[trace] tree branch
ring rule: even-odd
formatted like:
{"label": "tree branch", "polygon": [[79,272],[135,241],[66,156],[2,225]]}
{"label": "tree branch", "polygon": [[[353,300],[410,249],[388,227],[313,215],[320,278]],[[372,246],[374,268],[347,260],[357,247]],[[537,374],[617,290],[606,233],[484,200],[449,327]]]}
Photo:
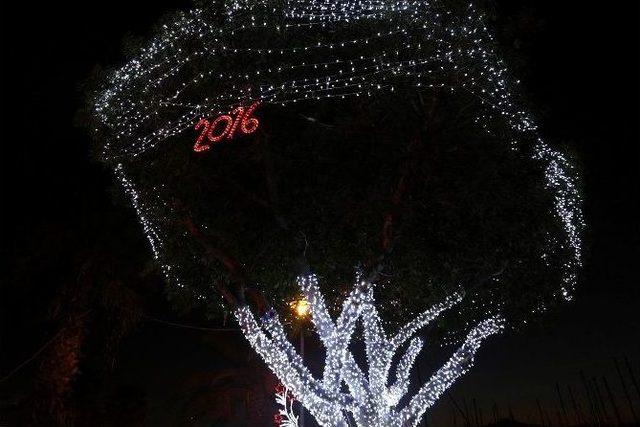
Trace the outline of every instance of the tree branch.
{"label": "tree branch", "polygon": [[221,264],[228,273],[231,279],[231,284],[235,285],[235,289],[229,289],[226,283],[220,281],[215,285],[222,296],[232,309],[245,304],[247,296],[259,313],[264,313],[267,308],[266,299],[261,291],[250,285],[246,272],[242,264],[219,245],[215,245],[211,236],[205,236],[200,227],[196,225],[191,215],[184,209],[182,209],[183,217],[183,221],[188,231],[204,249],[205,255],[211,262],[217,262]]}
{"label": "tree branch", "polygon": [[[423,140],[433,120],[437,103],[434,96],[433,101],[425,115],[424,125],[418,131],[416,135],[409,140],[407,148],[407,154],[406,159],[400,169],[400,175],[393,190],[390,197],[391,207],[388,212],[384,215],[380,237],[380,242],[381,254],[374,262],[370,262],[368,267],[371,271],[369,275],[369,280],[373,283],[379,279],[385,263],[386,259],[393,250],[394,241],[397,234],[397,224],[400,217],[404,201],[406,194],[410,192],[413,179],[418,166],[425,156]],[[424,102],[420,94],[421,111],[425,109]],[[423,114],[419,112],[418,116],[422,118]]]}

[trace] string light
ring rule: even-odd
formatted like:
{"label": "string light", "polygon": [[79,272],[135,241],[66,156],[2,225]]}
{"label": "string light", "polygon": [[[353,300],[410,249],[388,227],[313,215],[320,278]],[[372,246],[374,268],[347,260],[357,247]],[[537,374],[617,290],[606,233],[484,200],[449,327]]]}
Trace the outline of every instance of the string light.
{"label": "string light", "polygon": [[[212,5],[179,13],[137,56],[111,74],[95,101],[96,132],[103,141],[102,159],[114,167],[115,174],[132,203],[156,259],[169,282],[202,302],[212,299],[182,283],[178,267],[167,257],[165,240],[168,234],[157,212],[170,215],[174,210],[159,195],[161,188],[142,188],[125,172],[128,163],[195,128],[199,132],[194,151],[208,151],[210,144],[233,138],[238,131],[250,135],[260,124],[251,114],[258,104],[280,105],[383,94],[401,87],[422,91],[438,88],[471,95],[480,103],[474,122],[488,135],[499,135],[511,149],[524,152],[544,170],[546,188],[554,196],[554,211],[565,233],[549,237],[542,259],[563,255],[562,276],[556,296],[570,301],[582,261],[581,234],[584,224],[575,168],[565,156],[542,141],[533,118],[519,104],[512,88],[517,86],[496,51],[482,14],[471,3],[461,12],[453,12],[440,0],[415,1],[385,0],[286,0],[275,5],[265,0],[231,0],[226,6],[226,23],[217,26]],[[351,418],[360,426],[414,426],[449,386],[466,372],[483,340],[503,328],[503,319],[496,313],[474,325],[455,354],[408,400],[409,372],[424,343],[413,335],[463,298],[456,294],[420,314],[390,337],[385,333],[373,299],[373,285],[358,279],[335,321],[330,315],[314,275],[298,278],[316,331],[326,350],[323,378],[314,378],[288,339],[274,309],[258,320],[245,305],[234,310],[244,335],[281,381],[296,396],[322,426],[346,426]],[[358,323],[363,327],[368,371],[361,370],[348,347]],[[486,312],[500,313],[500,303]],[[392,377],[392,360],[398,360]]]}
{"label": "string light", "polygon": [[[215,143],[220,141],[224,138],[232,140],[235,136],[239,125],[242,134],[250,134],[256,131],[259,126],[259,120],[252,116],[253,112],[259,104],[259,102],[255,102],[247,108],[241,107],[237,107],[233,112],[235,119],[230,115],[221,115],[211,122],[203,118],[198,121],[195,126],[195,131],[202,129],[195,142],[193,149],[196,152],[202,152],[210,149],[210,145],[205,140]],[[220,128],[219,123],[223,124],[222,132],[217,135],[213,133]]]}
{"label": "string light", "polygon": [[[409,390],[409,373],[423,345],[421,338],[412,338],[416,332],[433,321],[442,313],[462,300],[461,294],[454,294],[419,315],[390,336],[385,333],[373,299],[374,286],[358,277],[352,291],[344,301],[341,312],[334,321],[330,315],[315,275],[300,276],[297,282],[309,306],[314,327],[325,349],[325,364],[322,378],[315,378],[304,365],[300,356],[288,340],[281,323],[273,310],[258,321],[247,306],[238,307],[234,313],[245,336],[254,349],[282,382],[310,412],[322,426],[348,426],[349,416],[360,426],[416,426],[428,408],[461,376],[469,369],[483,340],[501,330],[504,320],[497,314],[479,323],[469,332],[465,341],[446,363],[423,385],[403,408],[398,405]],[[363,326],[368,369],[365,373],[356,362],[349,348],[358,320]],[[390,385],[391,362],[409,340],[409,345],[402,353],[395,371],[395,381]],[[348,392],[342,391],[345,384]]]}
{"label": "string light", "polygon": [[[193,150],[203,151],[230,134],[237,121],[232,121],[233,112],[243,105],[271,104],[285,105],[331,98],[342,99],[395,91],[398,86],[414,86],[418,91],[438,88],[464,92],[477,98],[480,104],[475,120],[478,126],[489,134],[501,133],[511,149],[529,153],[545,173],[546,187],[554,196],[555,212],[564,229],[564,236],[550,237],[543,257],[571,251],[562,266],[563,274],[558,293],[559,298],[570,300],[582,261],[581,234],[584,224],[575,170],[566,157],[539,138],[536,126],[528,113],[517,105],[512,89],[517,83],[509,75],[503,62],[495,52],[493,39],[485,25],[485,19],[472,3],[455,14],[439,0],[420,1],[350,0],[287,0],[277,7],[266,1],[232,1],[227,7],[227,21],[221,25],[214,24],[213,7],[196,8],[179,14],[133,59],[112,74],[95,101],[95,111],[99,124],[95,129],[105,142],[102,154],[105,161],[122,164],[156,148],[162,143],[196,126],[201,132]],[[218,117],[215,126],[207,126],[208,117]]]}
{"label": "string light", "polygon": [[184,285],[181,281],[178,275],[174,273],[171,263],[166,259],[164,245],[164,234],[162,229],[155,222],[150,219],[153,217],[152,208],[158,205],[168,208],[165,203],[160,200],[156,200],[152,202],[146,202],[143,197],[148,193],[140,193],[128,177],[122,164],[118,164],[114,167],[116,176],[125,192],[129,197],[135,210],[140,223],[151,247],[153,256],[158,263],[167,281],[175,286],[181,291],[186,291],[194,298],[199,301],[206,301],[208,298],[204,295]]}
{"label": "string light", "polygon": [[298,427],[298,416],[294,414],[293,408],[294,398],[287,388],[283,384],[278,384],[275,395],[276,397],[276,402],[280,407],[277,414],[274,415],[274,425],[282,427]]}

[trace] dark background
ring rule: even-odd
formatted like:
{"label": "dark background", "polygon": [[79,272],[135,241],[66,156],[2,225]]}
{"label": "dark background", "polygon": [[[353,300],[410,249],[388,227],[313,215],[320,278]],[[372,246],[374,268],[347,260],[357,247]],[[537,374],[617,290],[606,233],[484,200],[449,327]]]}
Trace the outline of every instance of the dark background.
{"label": "dark background", "polygon": [[[489,3],[500,43],[522,82],[546,139],[570,144],[577,154],[583,174],[587,229],[585,268],[573,303],[524,332],[495,339],[480,352],[477,367],[452,390],[455,398],[477,399],[480,406],[511,405],[517,418],[536,422],[535,398],[551,406],[555,383],[580,385],[580,369],[588,376],[608,376],[611,382],[617,381],[612,357],[628,358],[638,377],[640,369],[640,294],[638,282],[639,163],[639,8],[636,2],[619,1],[602,4],[580,1],[502,1]],[[124,35],[147,36],[153,24],[171,8],[188,7],[189,1],[134,2],[118,0],[109,2],[86,2],[80,5],[24,2],[3,5],[2,105],[2,264],[0,378],[34,353],[55,331],[47,319],[51,299],[59,292],[60,284],[71,276],[83,249],[101,241],[117,251],[119,241],[126,238],[127,250],[148,259],[150,253],[130,209],[113,203],[111,175],[89,157],[89,141],[77,112],[84,104],[83,84],[97,64],[109,66],[123,61],[122,42]],[[195,366],[216,366],[216,354],[201,343],[207,332],[174,327],[147,318],[124,343],[113,375],[117,381],[134,384],[150,400],[150,420],[162,419],[160,404],[178,379]],[[0,384],[0,396],[7,403],[28,394],[38,358]],[[150,291],[150,303],[145,304],[148,316],[206,325],[204,318],[182,318],[163,303],[162,291]],[[435,425],[447,425],[452,405],[447,400],[433,414]],[[163,287],[157,279],[152,285]]]}

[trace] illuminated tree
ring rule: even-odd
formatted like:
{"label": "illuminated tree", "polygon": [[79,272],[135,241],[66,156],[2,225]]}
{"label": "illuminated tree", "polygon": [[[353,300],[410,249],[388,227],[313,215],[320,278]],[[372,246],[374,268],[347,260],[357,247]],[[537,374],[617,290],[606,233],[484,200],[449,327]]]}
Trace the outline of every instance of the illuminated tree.
{"label": "illuminated tree", "polygon": [[[475,326],[457,351],[417,392],[402,408],[400,402],[408,392],[410,370],[424,343],[418,336],[411,339],[417,331],[436,319],[441,312],[461,301],[461,295],[455,295],[423,312],[399,329],[398,333],[387,336],[373,299],[373,286],[368,280],[358,279],[353,290],[347,298],[336,321],[332,320],[314,274],[298,278],[299,287],[308,300],[315,328],[325,349],[325,364],[322,379],[315,379],[287,338],[283,326],[275,313],[269,311],[258,323],[247,306],[242,306],[234,311],[242,330],[252,346],[263,358],[269,367],[313,415],[320,424],[326,426],[348,426],[347,417],[352,416],[358,426],[416,426],[427,410],[470,366],[483,339],[501,330],[502,318],[493,316]],[[361,318],[366,347],[367,369],[366,373],[359,367],[349,348],[357,323]],[[397,354],[401,354],[391,381],[392,361]],[[343,382],[348,388],[348,393],[341,391]],[[411,338],[410,344],[401,352],[405,345]]]}
{"label": "illuminated tree", "polygon": [[[322,424],[340,425],[343,412],[361,424],[414,425],[423,413],[411,405],[396,409],[407,384],[389,385],[389,362],[377,367],[370,359],[365,398],[353,390],[360,367],[349,365],[347,346],[360,323],[369,354],[388,344],[376,319],[385,317],[398,326],[424,318],[424,307],[443,307],[439,301],[459,301],[456,314],[439,322],[463,345],[443,369],[448,378],[428,383],[414,397],[424,409],[466,369],[482,338],[496,331],[503,320],[514,326],[561,301],[570,299],[581,262],[580,232],[583,225],[575,173],[568,158],[541,140],[533,121],[511,89],[517,85],[499,58],[481,13],[471,4],[456,1],[352,0],[266,0],[208,4],[176,15],[163,25],[157,37],[106,79],[93,100],[98,157],[112,167],[133,204],[176,303],[234,312],[250,341],[287,388],[291,389]],[[328,355],[322,386],[297,363],[273,310],[284,307],[298,293],[297,282],[309,299],[315,327]],[[401,361],[407,372],[422,344],[413,339]],[[321,299],[312,274],[308,266],[328,284]],[[372,297],[374,284],[378,299],[386,302],[376,311]],[[360,274],[354,289],[348,283],[355,267]],[[391,346],[384,358],[391,358],[401,347]],[[339,339],[326,331],[343,329]],[[343,383],[350,387],[350,395],[340,393]],[[331,321],[330,311],[346,313]]]}

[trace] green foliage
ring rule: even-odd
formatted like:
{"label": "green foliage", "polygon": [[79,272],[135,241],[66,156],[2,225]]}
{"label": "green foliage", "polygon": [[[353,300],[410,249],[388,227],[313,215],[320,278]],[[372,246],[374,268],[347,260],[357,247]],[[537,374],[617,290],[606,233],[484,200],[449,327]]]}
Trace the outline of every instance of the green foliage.
{"label": "green foliage", "polygon": [[[197,154],[191,150],[192,141],[182,136],[164,145],[160,152],[141,159],[129,170],[136,171],[133,180],[168,202],[169,209],[157,213],[172,238],[167,245],[167,258],[178,267],[185,282],[209,294],[215,282],[230,280],[224,266],[206,259],[201,246],[185,231],[184,214],[196,219],[209,239],[244,264],[250,279],[262,285],[274,305],[293,299],[297,255],[305,248],[308,261],[337,302],[353,280],[355,268],[381,254],[380,238],[386,213],[397,210],[394,243],[377,296],[390,315],[400,318],[425,306],[459,286],[467,287],[477,302],[468,308],[470,317],[501,302],[513,317],[525,317],[542,303],[551,303],[558,282],[560,257],[543,259],[550,237],[562,232],[552,209],[552,195],[543,187],[543,172],[525,147],[515,151],[500,138],[484,136],[465,112],[473,110],[475,100],[437,92],[429,94],[426,102],[408,92],[382,99],[355,99],[351,101],[325,101],[293,108],[264,105],[256,112],[263,124],[255,134],[216,145],[211,151]],[[397,208],[390,202],[401,176],[406,176],[408,189]],[[417,148],[410,148],[410,141],[416,141]]]}
{"label": "green foliage", "polygon": [[[164,235],[163,257],[181,283],[209,297],[208,309],[212,315],[224,308],[215,294],[217,285],[236,280],[219,259],[210,255],[185,224],[191,220],[215,249],[240,262],[249,281],[258,285],[277,308],[294,298],[298,258],[303,252],[333,302],[338,304],[353,280],[356,267],[370,264],[389,248],[381,244],[385,220],[392,216],[392,245],[376,295],[389,319],[402,319],[461,287],[467,290],[462,322],[499,309],[516,323],[557,302],[565,260],[573,255],[565,243],[565,232],[554,210],[554,196],[546,186],[543,160],[534,160],[535,133],[516,133],[513,127],[498,119],[478,120],[490,108],[467,90],[429,89],[418,91],[410,79],[398,82],[394,92],[382,91],[371,97],[308,101],[284,106],[264,103],[254,114],[262,121],[257,133],[214,145],[210,151],[195,154],[192,148],[197,132],[184,132],[133,159],[121,156],[129,141],[106,147],[104,141],[115,143],[109,129],[99,129],[99,149],[111,163],[126,160],[125,169],[146,204],[155,210],[147,213]],[[354,21],[346,27],[328,31],[317,25],[286,36],[274,29],[282,15],[266,13],[267,27],[223,37],[227,47],[259,46],[275,49],[363,37],[376,30],[387,31],[403,21]],[[122,96],[150,105],[172,93],[192,76],[214,69],[225,75],[289,64],[284,57],[268,62],[269,56],[219,54],[194,57],[177,74],[150,91],[134,85]],[[206,95],[234,93],[238,86],[269,85],[273,82],[263,75],[249,79],[210,79],[184,88],[181,98],[198,102]],[[377,56],[381,51],[395,51],[402,43],[423,41],[421,31],[410,32],[369,44],[357,52],[345,52],[345,58]],[[464,56],[457,58],[464,70],[434,77],[434,81],[448,82],[447,87],[458,87],[462,73],[472,73],[483,85],[497,84],[484,74],[482,66]],[[161,107],[132,136],[132,141],[176,117],[175,109]],[[196,304],[182,288],[170,287],[169,296],[184,308]],[[444,19],[454,19],[467,2],[443,2],[453,14]],[[186,37],[179,47],[186,51],[197,48],[201,40]],[[224,22],[218,7],[204,10],[211,15],[210,22]],[[462,34],[458,45],[468,48],[472,41]],[[293,68],[282,79],[301,78]],[[309,56],[309,63],[320,63],[327,58]],[[400,52],[394,60],[415,59]],[[232,101],[244,104],[252,100],[248,97]],[[434,42],[433,55],[442,54]],[[402,195],[393,201],[400,187]]]}

